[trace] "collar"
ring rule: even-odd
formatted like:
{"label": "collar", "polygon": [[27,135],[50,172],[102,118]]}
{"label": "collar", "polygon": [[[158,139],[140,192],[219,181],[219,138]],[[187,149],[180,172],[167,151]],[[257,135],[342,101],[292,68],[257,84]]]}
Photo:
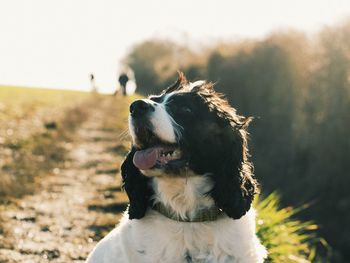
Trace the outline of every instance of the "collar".
{"label": "collar", "polygon": [[223,211],[219,209],[219,208],[215,206],[208,209],[204,209],[199,211],[194,218],[190,219],[183,219],[178,216],[170,209],[165,206],[161,203],[157,203],[150,207],[156,211],[160,213],[166,217],[173,220],[181,222],[201,222],[216,221],[223,213]]}

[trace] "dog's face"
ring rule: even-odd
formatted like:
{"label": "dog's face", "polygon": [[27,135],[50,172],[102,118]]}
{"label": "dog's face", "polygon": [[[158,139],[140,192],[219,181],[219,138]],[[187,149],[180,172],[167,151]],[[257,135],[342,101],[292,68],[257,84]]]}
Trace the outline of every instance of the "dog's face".
{"label": "dog's face", "polygon": [[[188,83],[184,76],[180,74],[179,80],[159,96],[151,96],[147,99],[135,101],[130,107],[129,128],[133,141],[133,147],[125,161],[122,167],[122,172],[125,188],[129,196],[130,202],[129,214],[131,218],[139,218],[143,216],[145,211],[139,211],[147,208],[148,200],[152,194],[152,190],[147,182],[150,177],[157,176],[187,176],[190,169],[195,174],[209,174],[215,185],[210,193],[217,206],[233,218],[239,218],[248,211],[256,189],[256,183],[251,173],[251,167],[247,158],[248,154],[246,144],[246,127],[250,120],[236,114],[235,110],[228,105],[227,101],[214,91],[211,84],[203,82]],[[135,182],[139,186],[132,186]]]}

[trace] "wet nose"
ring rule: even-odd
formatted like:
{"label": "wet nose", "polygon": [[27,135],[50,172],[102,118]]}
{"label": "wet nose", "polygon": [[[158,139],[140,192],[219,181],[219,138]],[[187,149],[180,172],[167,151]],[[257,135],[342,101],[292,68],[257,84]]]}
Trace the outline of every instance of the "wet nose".
{"label": "wet nose", "polygon": [[139,117],[144,115],[147,113],[154,111],[154,107],[149,103],[143,100],[138,100],[134,102],[130,105],[130,113],[132,117]]}

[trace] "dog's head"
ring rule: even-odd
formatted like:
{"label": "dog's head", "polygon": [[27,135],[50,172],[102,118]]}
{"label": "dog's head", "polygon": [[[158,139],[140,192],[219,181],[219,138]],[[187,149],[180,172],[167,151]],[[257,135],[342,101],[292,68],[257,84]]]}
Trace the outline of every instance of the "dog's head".
{"label": "dog's head", "polygon": [[[256,182],[252,174],[251,165],[248,159],[247,138],[247,127],[251,118],[245,118],[236,114],[236,112],[221,95],[214,91],[212,84],[201,81],[189,83],[181,72],[177,82],[157,96],[151,96],[147,99],[139,100],[132,103],[130,107],[129,128],[133,141],[133,146],[122,166],[122,175],[125,189],[130,199],[129,214],[130,218],[142,218],[147,210],[152,192],[149,181],[151,177],[160,176],[184,176],[188,174],[209,175],[214,183],[213,189],[208,193],[213,199],[216,205],[232,218],[237,219],[244,215],[249,209],[257,188]],[[189,169],[194,173],[188,173]]]}

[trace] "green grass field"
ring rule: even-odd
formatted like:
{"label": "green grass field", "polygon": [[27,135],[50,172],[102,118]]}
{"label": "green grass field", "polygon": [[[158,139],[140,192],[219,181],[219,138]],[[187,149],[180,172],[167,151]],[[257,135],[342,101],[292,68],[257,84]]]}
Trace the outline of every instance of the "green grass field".
{"label": "green grass field", "polygon": [[76,91],[61,90],[57,90],[37,88],[12,87],[10,86],[0,86],[0,119],[17,118],[23,118],[27,117],[36,112],[45,108],[60,108],[71,105],[73,103],[75,103],[85,98],[90,95],[89,93]]}

